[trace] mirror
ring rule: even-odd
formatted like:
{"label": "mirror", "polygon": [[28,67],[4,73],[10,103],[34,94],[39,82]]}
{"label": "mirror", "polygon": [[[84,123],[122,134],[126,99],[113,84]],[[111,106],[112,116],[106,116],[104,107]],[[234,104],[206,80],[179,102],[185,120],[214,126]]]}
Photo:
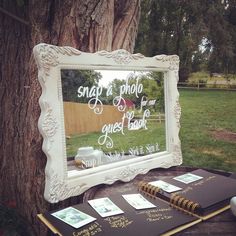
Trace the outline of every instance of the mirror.
{"label": "mirror", "polygon": [[129,181],[139,174],[145,174],[151,169],[159,167],[168,168],[182,163],[182,156],[178,134],[180,126],[179,122],[180,116],[179,95],[177,89],[179,58],[175,55],[170,56],[162,55],[149,58],[139,54],[131,54],[123,49],[111,52],[102,51],[94,53],[84,53],[70,47],[60,47],[44,44],[40,44],[34,47],[34,55],[39,69],[38,78],[43,90],[40,99],[41,114],[39,120],[39,129],[43,137],[43,150],[47,157],[47,164],[45,170],[46,179],[44,197],[51,203],[60,201],[72,196],[79,195],[91,187],[102,183],[111,184],[117,180]]}
{"label": "mirror", "polygon": [[[108,70],[61,70],[62,91],[63,95],[64,118],[66,141],[66,154],[68,162],[68,176],[75,174],[80,170],[91,168],[102,165],[107,164],[160,152],[166,150],[164,98],[164,75],[162,72],[150,71],[130,71]],[[82,156],[79,153],[84,152]],[[76,158],[77,162],[73,162]]]}

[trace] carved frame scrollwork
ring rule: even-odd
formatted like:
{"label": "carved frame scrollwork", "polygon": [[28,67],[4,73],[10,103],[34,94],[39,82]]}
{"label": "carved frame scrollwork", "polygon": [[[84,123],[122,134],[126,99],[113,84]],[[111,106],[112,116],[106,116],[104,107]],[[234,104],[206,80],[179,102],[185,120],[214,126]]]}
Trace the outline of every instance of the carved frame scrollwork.
{"label": "carved frame scrollwork", "polygon": [[[152,57],[146,57],[141,54],[132,54],[122,49],[111,52],[101,51],[94,53],[86,53],[70,47],[61,47],[45,44],[40,44],[35,46],[33,51],[38,68],[38,78],[42,88],[42,94],[39,101],[41,109],[41,113],[38,124],[39,130],[43,137],[43,150],[47,157],[47,162],[45,170],[45,190],[44,195],[46,200],[53,203],[81,194],[91,187],[102,183],[111,184],[118,180],[125,181],[129,181],[139,174],[145,174],[151,169],[159,167],[166,168],[182,164],[182,156],[179,135],[181,110],[179,102],[179,94],[177,90],[179,59],[177,55],[160,55]],[[149,70],[160,71],[165,74],[165,88],[166,132],[166,151],[135,158],[80,171],[78,175],[71,177],[68,176],[66,151],[65,143],[64,116],[60,73],[61,69],[89,69],[122,70]]]}

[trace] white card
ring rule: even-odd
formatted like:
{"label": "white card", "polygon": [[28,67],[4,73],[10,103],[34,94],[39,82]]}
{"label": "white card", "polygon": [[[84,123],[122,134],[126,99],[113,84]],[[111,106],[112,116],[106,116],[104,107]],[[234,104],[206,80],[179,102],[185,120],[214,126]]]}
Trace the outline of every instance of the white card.
{"label": "white card", "polygon": [[58,211],[51,214],[52,215],[57,218],[70,225],[75,228],[78,228],[83,226],[87,224],[96,220],[97,219],[93,217],[78,210],[72,207],[69,207]]}
{"label": "white card", "polygon": [[156,206],[143,197],[141,194],[125,194],[127,195],[122,195],[125,200],[132,206],[136,209],[145,209],[152,208],[156,207]]}
{"label": "white card", "polygon": [[174,178],[172,178],[183,183],[188,184],[199,180],[203,178],[203,177],[190,173],[186,173],[186,174],[181,175]]}
{"label": "white card", "polygon": [[108,198],[98,198],[100,199],[89,200],[88,202],[100,216],[105,217],[111,216],[124,213],[121,209],[117,206]]}
{"label": "white card", "polygon": [[151,182],[148,183],[152,185],[160,188],[164,191],[170,193],[178,191],[182,189],[182,188],[175,186],[164,181],[160,180]]}

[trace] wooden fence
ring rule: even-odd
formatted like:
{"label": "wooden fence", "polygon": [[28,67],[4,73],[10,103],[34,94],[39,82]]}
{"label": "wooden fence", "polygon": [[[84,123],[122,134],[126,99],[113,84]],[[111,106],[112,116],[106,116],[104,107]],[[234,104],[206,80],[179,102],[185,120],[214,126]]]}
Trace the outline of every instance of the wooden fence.
{"label": "wooden fence", "polygon": [[99,115],[94,113],[94,111],[89,108],[87,104],[69,102],[65,102],[63,103],[64,107],[64,120],[65,126],[66,136],[68,136],[76,134],[84,134],[92,132],[101,131],[102,128],[104,124],[108,124],[117,122],[118,121],[120,122],[123,116],[123,113],[118,111],[117,108],[111,105],[103,105],[103,110],[102,114]]}
{"label": "wooden fence", "polygon": [[221,81],[212,81],[204,82],[196,81],[195,83],[183,82],[178,82],[178,88],[181,89],[189,89],[206,90],[223,90],[236,91],[236,83],[232,83],[225,81],[224,83]]}
{"label": "wooden fence", "polygon": [[[150,115],[147,119],[147,120],[152,121],[156,121],[160,123],[165,122],[165,114],[163,113],[159,113],[155,115]],[[139,119],[142,119],[142,116],[138,115],[133,118]]]}

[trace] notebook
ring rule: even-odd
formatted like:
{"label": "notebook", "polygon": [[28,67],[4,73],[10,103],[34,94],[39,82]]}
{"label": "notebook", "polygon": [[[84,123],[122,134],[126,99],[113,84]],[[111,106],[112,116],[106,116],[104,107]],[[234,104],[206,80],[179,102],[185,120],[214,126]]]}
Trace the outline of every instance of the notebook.
{"label": "notebook", "polygon": [[161,199],[157,199],[147,196],[143,196],[147,201],[154,205],[150,208],[142,209],[136,209],[130,202],[130,197],[127,202],[126,197],[119,195],[114,196],[110,196],[109,199],[124,212],[122,213],[106,217],[102,217],[89,203],[85,203],[73,206],[75,209],[88,215],[92,218],[96,218],[96,220],[79,228],[76,228],[54,216],[55,212],[50,212],[38,215],[39,217],[51,231],[58,235],[69,236],[90,236],[94,235],[99,236],[119,236],[130,235],[141,236],[145,235],[152,236],[162,235],[164,236],[171,235],[200,222],[202,220],[192,214],[186,214],[172,207],[166,202]]}
{"label": "notebook", "polygon": [[183,175],[174,177],[175,178],[169,177],[163,180],[168,187],[168,184],[178,189],[175,191],[168,191],[168,188],[165,189],[166,185],[162,185],[165,187],[159,187],[158,180],[155,180],[149,183],[145,182],[139,182],[139,190],[141,191],[162,199],[170,203],[173,207],[180,208],[193,213],[197,215],[203,219],[207,219],[229,208],[229,203],[231,198],[236,195],[236,179],[231,178],[216,174],[200,169],[199,169]]}

